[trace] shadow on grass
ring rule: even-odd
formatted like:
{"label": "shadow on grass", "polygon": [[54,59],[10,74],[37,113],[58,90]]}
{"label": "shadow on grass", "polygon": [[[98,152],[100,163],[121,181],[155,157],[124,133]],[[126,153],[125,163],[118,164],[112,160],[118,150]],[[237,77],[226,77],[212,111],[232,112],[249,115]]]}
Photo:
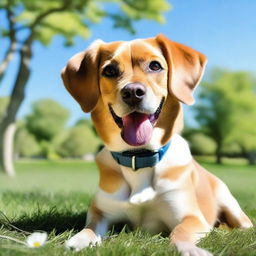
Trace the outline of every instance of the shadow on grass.
{"label": "shadow on grass", "polygon": [[[40,231],[44,231],[48,233],[53,232],[57,235],[67,231],[73,230],[75,233],[81,231],[85,227],[86,213],[80,213],[76,214],[66,213],[65,214],[56,212],[52,214],[46,213],[39,215],[31,217],[25,216],[21,219],[17,221],[10,222],[11,226],[8,228],[9,230],[16,229],[11,227],[12,226],[16,227],[21,230],[29,232]],[[113,233],[119,233],[122,231],[131,232],[132,228],[131,224],[126,222],[119,222],[121,223],[116,223],[112,225],[109,230]]]}
{"label": "shadow on grass", "polygon": [[53,231],[57,234],[70,230],[79,230],[83,228],[85,224],[87,212],[86,211],[91,200],[91,196],[82,193],[56,194],[49,194],[41,192],[17,192],[5,191],[2,195],[2,199],[5,211],[11,213],[10,216],[1,214],[0,223],[10,230],[12,230],[16,228],[24,231],[31,232],[38,230],[49,232]]}
{"label": "shadow on grass", "polygon": [[65,212],[65,213],[52,210],[52,211],[43,213],[33,216],[23,216],[19,219],[15,221],[10,222],[11,225],[19,229],[24,230],[28,232],[38,231],[39,230],[49,232],[47,233],[54,231],[56,235],[65,232],[71,230],[79,231],[85,226],[86,212],[77,213]]}
{"label": "shadow on grass", "polygon": [[[57,234],[72,230],[76,233],[85,227],[86,218],[87,214],[87,210],[91,200],[91,196],[83,193],[57,194],[50,194],[38,192],[25,192],[27,193],[5,191],[3,194],[2,200],[7,207],[13,209],[14,213],[13,216],[7,216],[2,213],[0,217],[0,225],[2,225],[9,230],[32,232],[37,231],[44,231],[48,233],[53,232]],[[119,233],[125,226],[127,231],[131,229],[129,224],[125,223],[119,223],[110,228],[112,232]]]}

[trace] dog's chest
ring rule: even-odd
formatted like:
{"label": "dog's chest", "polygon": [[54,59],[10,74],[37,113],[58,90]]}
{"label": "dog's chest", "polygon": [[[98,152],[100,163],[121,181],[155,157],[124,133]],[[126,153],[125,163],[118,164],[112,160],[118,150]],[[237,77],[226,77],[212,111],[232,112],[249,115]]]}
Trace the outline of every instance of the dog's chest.
{"label": "dog's chest", "polygon": [[123,174],[131,189],[131,192],[128,199],[128,205],[126,214],[128,219],[135,225],[146,229],[153,232],[159,232],[163,229],[162,220],[165,213],[165,201],[160,192],[156,184],[155,177],[155,170],[152,168],[146,168],[136,172],[126,169]]}
{"label": "dog's chest", "polygon": [[161,214],[159,210],[161,206],[160,205],[157,201],[156,198],[154,190],[153,193],[148,197],[145,196],[145,193],[148,193],[151,188],[147,188],[147,192],[142,192],[143,195],[140,199],[140,194],[136,195],[136,198],[132,197],[130,198],[130,202],[129,206],[127,210],[127,217],[130,221],[136,227],[140,227],[152,232],[159,232],[163,229],[161,221]]}

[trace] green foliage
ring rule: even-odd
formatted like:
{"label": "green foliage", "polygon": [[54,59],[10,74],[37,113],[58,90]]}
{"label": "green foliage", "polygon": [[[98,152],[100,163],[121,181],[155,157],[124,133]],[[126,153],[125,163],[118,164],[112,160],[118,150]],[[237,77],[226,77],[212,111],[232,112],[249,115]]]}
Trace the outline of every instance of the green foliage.
{"label": "green foliage", "polygon": [[56,160],[60,159],[60,157],[56,151],[56,146],[51,140],[51,142],[43,140],[43,141],[40,142],[41,151],[40,156],[47,159],[52,160]]}
{"label": "green foliage", "polygon": [[190,148],[193,154],[198,155],[212,155],[214,154],[216,149],[216,145],[214,141],[210,138],[202,133],[201,133],[198,132],[191,135],[188,140],[189,142]]}
{"label": "green foliage", "polygon": [[[88,38],[90,35],[90,28],[91,24],[101,22],[106,16],[113,20],[113,26],[116,28],[122,28],[127,30],[131,33],[135,33],[133,22],[142,19],[148,19],[163,23],[164,21],[163,13],[169,10],[170,6],[166,0],[110,0],[106,1],[96,0],[95,1],[89,0],[88,1],[82,0],[43,0],[16,0],[14,1],[4,2],[0,7],[4,8],[7,4],[12,7],[15,14],[15,23],[21,25],[25,28],[33,31],[33,37],[44,45],[46,46],[50,44],[55,35],[62,35],[65,39],[65,43],[67,46],[72,45],[75,36],[79,36],[83,38]],[[9,36],[9,32],[0,27],[3,35]]]}
{"label": "green foliage", "polygon": [[241,148],[237,143],[233,142],[234,143],[225,143],[223,147],[222,148],[222,154],[231,156],[234,155],[234,156],[236,155],[240,155],[242,154],[241,149]]}
{"label": "green foliage", "polygon": [[98,136],[98,135],[94,125],[91,119],[81,119],[77,121],[75,125],[75,126],[83,124],[87,126],[91,129],[92,129],[93,133],[97,138]]}
{"label": "green foliage", "polygon": [[247,151],[249,151],[256,148],[256,130],[253,124],[256,124],[256,104],[255,81],[252,75],[246,72],[229,72],[218,69],[214,69],[210,75],[208,81],[203,82],[201,88],[199,95],[199,99],[195,108],[196,118],[202,128],[206,130],[207,134],[214,140],[221,151],[224,145],[235,143]]}
{"label": "green foliage", "polygon": [[80,119],[76,122],[74,126],[84,125],[90,127],[94,126],[93,125],[93,123],[91,119],[87,119],[83,118],[81,119]]}
{"label": "green foliage", "polygon": [[155,20],[160,23],[164,23],[164,19],[161,13],[170,9],[170,6],[166,1],[162,0],[146,0],[142,1],[132,0],[126,0],[124,1],[119,1],[121,4],[121,8],[124,12],[126,14],[130,17],[135,20],[143,19],[144,18],[148,19]]}
{"label": "green foliage", "polygon": [[120,1],[115,1],[120,4],[120,8],[121,10],[115,14],[111,14],[109,15],[114,21],[114,27],[117,28],[123,28],[127,29],[130,33],[134,34],[136,32],[133,27],[132,20],[148,19],[153,20],[154,20],[160,23],[164,23],[165,20],[163,16],[163,12],[165,12],[169,10],[170,9],[170,5],[164,0],[145,0],[141,1],[133,0],[118,0]]}
{"label": "green foliage", "polygon": [[17,131],[15,137],[15,154],[16,154],[20,157],[30,157],[37,156],[40,154],[41,150],[39,143],[38,143],[33,135],[29,133],[25,127],[23,126],[21,126]]}
{"label": "green foliage", "polygon": [[76,125],[77,126],[71,128],[69,131],[67,136],[58,148],[57,152],[62,156],[65,157],[81,157],[87,153],[95,153],[97,150],[99,146],[100,142],[99,138],[95,135],[91,126],[89,126],[87,122],[85,123],[80,122],[80,124]]}
{"label": "green foliage", "polygon": [[99,146],[100,140],[96,135],[94,131],[92,121],[89,119],[82,119],[77,122],[74,127],[69,128],[68,130],[64,127],[68,117],[68,113],[66,109],[53,100],[47,99],[36,101],[32,106],[32,111],[25,119],[25,123],[19,127],[15,140],[15,151],[19,156],[23,157],[40,156],[52,160],[56,160],[60,158],[60,156],[65,157],[81,157],[88,153],[95,153]]}
{"label": "green foliage", "polygon": [[53,38],[56,34],[61,34],[65,36],[66,42],[66,46],[73,45],[73,39],[75,36],[79,36],[84,38],[88,38],[90,35],[89,28],[84,24],[81,21],[78,16],[74,14],[69,12],[63,12],[61,13],[55,13],[47,17],[39,28],[37,29],[36,34],[37,39],[44,45],[46,46],[50,44]]}
{"label": "green foliage", "polygon": [[48,99],[43,99],[36,102],[32,105],[32,110],[30,114],[26,118],[26,126],[29,132],[35,136],[38,141],[42,141],[43,140],[47,141],[51,141],[57,134],[62,132],[69,116],[68,110],[67,110],[54,100]]}

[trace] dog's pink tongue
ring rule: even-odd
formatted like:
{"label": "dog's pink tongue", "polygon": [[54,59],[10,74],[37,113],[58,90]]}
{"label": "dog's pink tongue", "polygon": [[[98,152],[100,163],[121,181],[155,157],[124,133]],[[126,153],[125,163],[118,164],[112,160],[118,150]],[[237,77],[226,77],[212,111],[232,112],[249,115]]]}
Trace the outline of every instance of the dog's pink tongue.
{"label": "dog's pink tongue", "polygon": [[122,122],[123,120],[122,138],[123,138],[125,142],[133,146],[137,146],[146,144],[150,139],[152,135],[153,127],[149,119],[149,116],[145,114],[135,112],[124,117],[123,116]]}

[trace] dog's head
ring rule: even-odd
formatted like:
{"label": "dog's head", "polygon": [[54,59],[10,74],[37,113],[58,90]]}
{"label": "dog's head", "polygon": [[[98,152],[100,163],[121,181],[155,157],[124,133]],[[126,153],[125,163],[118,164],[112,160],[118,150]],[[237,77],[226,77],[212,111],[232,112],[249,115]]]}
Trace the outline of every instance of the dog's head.
{"label": "dog's head", "polygon": [[151,140],[153,132],[156,128],[163,128],[162,143],[171,135],[175,120],[178,116],[180,111],[180,102],[190,105],[194,103],[193,92],[202,77],[207,58],[202,54],[188,47],[170,40],[163,35],[159,35],[154,38],[136,40],[128,42],[119,42],[105,43],[99,40],[95,41],[86,51],[77,54],[71,58],[62,72],[62,78],[67,89],[80,105],[84,112],[91,112],[97,129],[102,138],[107,144],[114,140],[120,144],[120,139],[128,146],[139,146],[148,144]]}

